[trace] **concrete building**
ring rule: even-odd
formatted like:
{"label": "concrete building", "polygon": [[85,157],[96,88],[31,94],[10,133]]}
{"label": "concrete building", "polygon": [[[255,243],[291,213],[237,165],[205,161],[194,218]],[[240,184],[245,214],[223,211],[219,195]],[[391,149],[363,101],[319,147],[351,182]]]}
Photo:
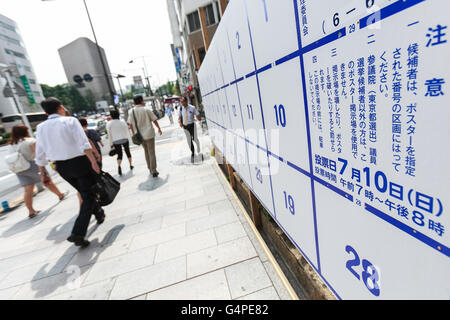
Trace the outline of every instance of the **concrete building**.
{"label": "concrete building", "polygon": [[[107,82],[106,82],[101,60],[98,51],[96,44],[87,38],[81,37],[63,47],[58,50],[69,84],[76,86],[84,97],[91,91],[94,97],[95,101],[105,100],[109,100],[110,94]],[[108,80],[114,93],[116,93],[104,49],[100,48],[108,76]],[[86,81],[86,74],[92,75],[92,81]],[[81,82],[76,82],[77,77],[83,81]]]}
{"label": "concrete building", "polygon": [[198,104],[200,101],[199,88],[197,76],[198,71],[209,47],[211,41],[225,10],[229,0],[167,0],[167,4],[173,39],[173,46],[172,50],[180,84],[180,90],[184,94],[189,86],[193,86],[195,99],[194,104]]}
{"label": "concrete building", "polygon": [[[44,99],[41,87],[34,72],[33,67],[24,44],[17,25],[12,19],[0,14],[0,64],[12,65],[13,73],[13,80],[18,88],[23,93],[19,98],[25,113],[33,113],[43,111],[39,104]],[[0,112],[3,116],[18,113],[17,108],[12,97],[4,97],[3,93],[6,85],[6,79],[0,77]]]}

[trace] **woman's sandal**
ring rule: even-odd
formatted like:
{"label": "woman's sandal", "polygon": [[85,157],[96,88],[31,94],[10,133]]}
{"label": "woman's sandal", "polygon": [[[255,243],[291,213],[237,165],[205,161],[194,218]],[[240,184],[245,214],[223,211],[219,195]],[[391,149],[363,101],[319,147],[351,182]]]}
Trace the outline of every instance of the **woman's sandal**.
{"label": "woman's sandal", "polygon": [[36,212],[28,216],[30,219],[35,217],[35,216],[41,212],[42,211],[36,211]]}

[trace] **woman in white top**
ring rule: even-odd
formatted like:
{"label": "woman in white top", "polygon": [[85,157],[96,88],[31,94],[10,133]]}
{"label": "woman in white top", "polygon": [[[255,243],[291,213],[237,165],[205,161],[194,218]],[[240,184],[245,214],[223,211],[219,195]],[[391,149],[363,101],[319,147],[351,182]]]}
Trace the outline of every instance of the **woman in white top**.
{"label": "woman in white top", "polygon": [[131,153],[129,147],[129,141],[130,135],[128,125],[124,120],[120,120],[120,115],[118,111],[113,110],[109,112],[112,119],[109,123],[108,121],[106,128],[108,136],[108,139],[112,149],[113,145],[117,153],[118,171],[119,175],[122,175],[121,165],[123,156],[122,147],[124,148],[130,165],[130,170],[133,170],[132,159]]}
{"label": "woman in white top", "polygon": [[[22,154],[25,159],[30,162],[30,169],[16,173],[20,183],[24,188],[24,201],[29,213],[29,217],[31,218],[37,215],[41,211],[36,211],[33,207],[33,195],[34,185],[40,183],[41,181],[39,174],[39,170],[35,162],[35,154],[36,140],[30,137],[28,129],[26,126],[15,126],[12,128],[11,143],[12,147],[18,152]],[[51,180],[47,186],[50,191],[57,195],[60,201],[64,199],[68,192],[61,193]]]}

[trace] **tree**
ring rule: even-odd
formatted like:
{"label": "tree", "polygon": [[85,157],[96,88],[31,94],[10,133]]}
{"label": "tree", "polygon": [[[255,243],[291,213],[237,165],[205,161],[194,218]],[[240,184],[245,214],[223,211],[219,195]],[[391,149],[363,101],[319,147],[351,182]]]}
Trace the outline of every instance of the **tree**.
{"label": "tree", "polygon": [[53,87],[43,84],[41,86],[45,98],[51,97],[55,97],[59,99],[65,107],[69,109],[73,112],[78,113],[81,111],[87,111],[95,109],[95,101],[93,105],[92,105],[81,95],[76,87],[68,84],[58,85]]}
{"label": "tree", "polygon": [[179,96],[181,96],[181,92],[178,79],[177,79],[175,84],[174,87],[174,95]]}

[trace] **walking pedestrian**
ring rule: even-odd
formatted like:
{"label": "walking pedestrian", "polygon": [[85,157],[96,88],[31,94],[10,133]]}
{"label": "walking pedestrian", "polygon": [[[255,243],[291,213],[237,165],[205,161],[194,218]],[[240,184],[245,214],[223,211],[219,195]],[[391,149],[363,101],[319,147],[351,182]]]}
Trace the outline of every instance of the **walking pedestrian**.
{"label": "walking pedestrian", "polygon": [[114,148],[117,154],[118,172],[120,176],[122,175],[121,162],[122,164],[123,154],[122,147],[124,149],[128,159],[130,170],[133,170],[134,168],[132,164],[132,157],[129,146],[129,140],[130,136],[128,124],[124,121],[120,119],[120,112],[111,109],[110,114],[112,120],[107,124],[106,128],[109,142],[110,142],[111,149]]}
{"label": "walking pedestrian", "polygon": [[93,129],[88,129],[88,123],[86,118],[80,118],[79,121],[84,131],[90,142],[95,148],[95,151],[93,148],[94,155],[96,158],[100,169],[102,169],[102,154],[100,146],[104,147],[100,134],[95,130]]}
{"label": "walking pedestrian", "polygon": [[[24,187],[24,201],[29,213],[29,218],[35,217],[40,211],[34,209],[33,204],[33,192],[35,184],[40,184],[41,180],[39,174],[39,170],[34,160],[35,160],[36,140],[30,137],[29,131],[26,126],[15,126],[12,128],[11,141],[11,146],[14,150],[22,155],[30,164],[29,169],[16,173],[18,179],[22,187]],[[49,177],[46,187],[58,197],[60,201],[64,199],[69,192],[62,193]]]}
{"label": "walking pedestrian", "polygon": [[[199,122],[200,120],[200,115],[197,109],[193,106],[188,103],[186,98],[182,97],[180,100],[181,105],[179,115],[179,121],[180,127],[184,129],[188,144],[191,150],[191,163],[194,163],[195,158],[195,154],[194,141],[197,146],[197,154],[200,154],[200,143],[198,138],[196,125],[195,122],[195,116]],[[203,154],[202,159],[203,161]]]}
{"label": "walking pedestrian", "polygon": [[174,111],[171,103],[166,109],[166,114],[168,115],[171,125],[175,124],[174,123],[173,118],[173,111]]}
{"label": "walking pedestrian", "polygon": [[157,118],[150,108],[147,108],[142,95],[134,97],[135,106],[129,113],[128,122],[133,134],[137,131],[139,131],[143,139],[142,145],[144,149],[148,169],[154,178],[160,174],[157,170],[157,164],[155,152],[155,131],[153,127],[153,123],[157,127],[159,135],[163,135],[158,123]]}
{"label": "walking pedestrian", "polygon": [[97,201],[95,195],[92,191],[92,187],[97,183],[97,174],[101,173],[93,153],[92,148],[85,133],[84,132],[80,123],[76,118],[65,116],[64,108],[59,100],[51,96],[40,103],[48,115],[48,119],[37,126],[36,138],[36,163],[39,167],[42,182],[46,187],[49,183],[49,178],[48,174],[45,170],[45,166],[49,160],[55,163],[56,171],[81,194],[82,202],[77,219],[74,224],[71,234],[66,240],[73,242],[77,246],[85,247],[89,245],[89,241],[85,239],[91,215],[95,215],[98,224],[104,223],[105,215],[104,211]]}

